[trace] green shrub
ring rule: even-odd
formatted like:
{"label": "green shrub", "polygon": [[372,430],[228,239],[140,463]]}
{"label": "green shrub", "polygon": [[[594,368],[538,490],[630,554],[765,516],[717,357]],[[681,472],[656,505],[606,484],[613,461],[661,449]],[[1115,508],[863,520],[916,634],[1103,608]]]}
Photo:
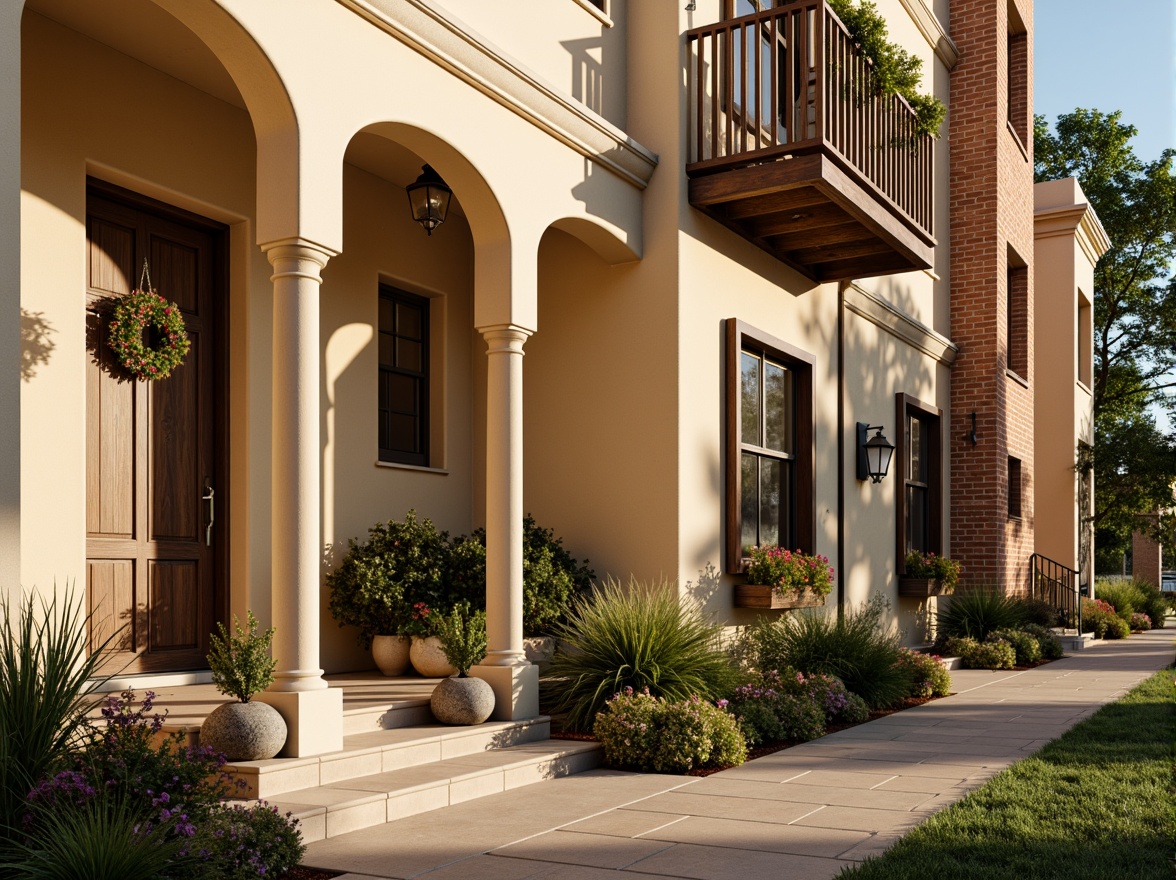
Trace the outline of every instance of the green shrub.
{"label": "green shrub", "polygon": [[480,662],[485,657],[487,646],[486,615],[484,611],[472,611],[468,602],[463,602],[447,615],[440,615],[435,618],[434,629],[448,662],[457,669],[460,677],[467,677],[470,668]]}
{"label": "green shrub", "polygon": [[1020,600],[990,589],[972,589],[955,593],[946,608],[936,614],[937,631],[941,639],[967,636],[981,642],[993,630],[1017,628],[1026,621],[1026,612],[1023,604]]}
{"label": "green shrub", "polygon": [[[539,526],[528,514],[524,519],[523,552],[523,576],[524,598],[523,621],[524,635],[531,636],[551,634],[564,620],[574,600],[590,594],[595,574],[586,559],[579,563],[563,546],[562,539],[555,537],[553,530]],[[459,587],[468,583],[476,594],[480,588],[480,598],[469,596],[477,608],[479,602],[484,603],[485,581],[485,530],[477,529],[466,540],[470,546],[455,548],[454,583]]]}
{"label": "green shrub", "polygon": [[1133,613],[1129,622],[1129,626],[1133,632],[1138,631],[1145,631],[1152,628],[1152,623],[1151,619],[1146,613],[1140,612]]}
{"label": "green shrub", "polygon": [[1062,625],[1062,612],[1044,599],[1032,597],[1022,597],[1019,601],[1024,611],[1024,622],[1034,624],[1047,628]]}
{"label": "green shrub", "polygon": [[1013,646],[1016,656],[1016,664],[1023,666],[1038,662],[1042,657],[1042,652],[1040,644],[1036,636],[1022,629],[1011,629],[1007,630],[997,630],[990,634],[989,641],[998,638],[1007,642]]}
{"label": "green shrub", "polygon": [[1047,627],[1032,623],[1022,625],[1021,630],[1033,636],[1037,639],[1042,659],[1049,660],[1060,659],[1064,652],[1060,641]]}
{"label": "green shrub", "polygon": [[1121,638],[1126,636],[1118,634],[1127,626],[1118,616],[1114,607],[1104,600],[1082,598],[1082,628],[1084,632],[1092,632],[1096,638]]}
{"label": "green shrub", "polygon": [[741,678],[727,654],[719,649],[720,628],[705,618],[698,606],[682,603],[674,586],[665,582],[646,587],[633,579],[627,589],[610,577],[592,596],[574,600],[566,621],[555,629],[560,642],[543,681],[543,696],[551,701],[550,712],[566,715],[563,723],[568,730],[588,731],[608,699],[628,687],[640,692],[647,687],[654,696],[680,701],[694,695],[713,700],[730,692]]}
{"label": "green shrub", "polygon": [[865,722],[869,720],[870,708],[862,698],[856,694],[849,692],[848,699],[846,707],[842,710],[840,720],[846,723],[856,724]]}
{"label": "green shrub", "polygon": [[638,770],[678,773],[705,765],[730,766],[741,764],[746,760],[746,745],[734,715],[695,696],[682,700],[666,700],[628,689],[613,697],[596,717],[593,732],[604,748],[606,758],[611,765]]}
{"label": "green shrub", "polygon": [[338,623],[357,627],[360,647],[369,648],[373,635],[406,633],[413,629],[413,603],[422,603],[432,610],[446,609],[447,592],[444,577],[448,564],[447,533],[438,531],[429,519],[417,520],[415,510],[410,510],[403,523],[392,521],[370,527],[368,540],[364,542],[349,541],[349,550],[341,564],[325,578],[330,592],[329,609]]}
{"label": "green shrub", "polygon": [[912,678],[909,696],[919,698],[949,695],[951,686],[951,675],[937,655],[930,655],[903,648],[900,654],[899,663],[910,670]]}
{"label": "green shrub", "polygon": [[807,677],[800,676],[802,685],[807,692],[824,711],[826,720],[830,722],[844,720],[844,714],[852,696],[845,686],[840,680],[833,676],[822,673],[818,673]]}
{"label": "green shrub", "polygon": [[91,694],[103,680],[98,671],[107,660],[112,636],[89,652],[86,643],[90,620],[81,614],[81,600],[68,588],[59,601],[55,592],[49,600],[27,597],[16,610],[4,602],[0,607],[0,795],[0,843],[11,839],[25,810],[24,797],[46,774],[65,761],[71,750],[84,746],[92,733],[85,716],[99,701]]}
{"label": "green shrub", "polygon": [[1147,614],[1151,622],[1151,628],[1163,628],[1169,605],[1168,599],[1156,586],[1147,581],[1136,579],[1134,583],[1144,598],[1144,604],[1139,610]]}
{"label": "green shrub", "polygon": [[1014,647],[1008,642],[1002,640],[979,642],[974,637],[951,637],[947,642],[946,649],[949,654],[960,657],[963,667],[974,669],[1011,669],[1015,666],[1016,655]]}
{"label": "green shrub", "polygon": [[[741,730],[748,744],[757,745],[788,740],[804,742],[822,736],[825,731],[826,713],[822,697],[807,686],[807,680],[792,669],[781,672],[771,670],[758,676],[751,682],[736,689],[731,697],[728,708],[738,718]],[[824,686],[826,678],[822,677],[819,682]]]}
{"label": "green shrub", "polygon": [[1115,613],[1125,621],[1129,621],[1132,614],[1138,611],[1143,611],[1147,603],[1147,595],[1132,581],[1113,581],[1098,579],[1095,583],[1095,598],[1103,601],[1114,607]]}
{"label": "green shrub", "polygon": [[241,703],[248,703],[253,695],[266,689],[274,680],[276,661],[269,655],[274,631],[272,627],[262,634],[257,633],[258,622],[251,610],[247,610],[247,626],[243,629],[235,614],[233,619],[235,635],[231,636],[222,623],[217,622],[217,632],[210,636],[210,651],[207,657],[214,685],[221,694],[235,696]]}
{"label": "green shrub", "polygon": [[749,634],[756,667],[763,670],[794,668],[807,675],[822,673],[840,678],[848,690],[859,695],[873,708],[882,708],[898,704],[911,689],[911,672],[898,664],[901,635],[891,626],[884,626],[881,619],[890,607],[882,596],[876,594],[867,603],[847,610],[841,617],[821,609],[806,609],[771,622],[761,621]]}
{"label": "green shrub", "polygon": [[1108,640],[1123,639],[1128,637],[1131,633],[1129,624],[1117,616],[1109,620],[1108,619],[1106,631],[1103,637]]}

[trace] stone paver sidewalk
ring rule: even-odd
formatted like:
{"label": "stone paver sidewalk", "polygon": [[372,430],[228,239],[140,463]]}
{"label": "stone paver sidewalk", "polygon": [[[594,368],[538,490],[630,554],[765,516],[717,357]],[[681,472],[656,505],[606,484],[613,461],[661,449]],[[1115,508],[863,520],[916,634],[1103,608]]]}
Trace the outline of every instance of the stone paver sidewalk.
{"label": "stone paver sidewalk", "polygon": [[1118,697],[1174,659],[1172,628],[1101,644],[1057,662],[1024,672],[955,671],[953,696],[810,742],[705,778],[594,771],[486,798],[311,844],[304,864],[353,872],[347,879],[423,877],[427,880],[619,880],[636,875],[713,880],[828,878],[866,856],[882,852],[899,836]]}

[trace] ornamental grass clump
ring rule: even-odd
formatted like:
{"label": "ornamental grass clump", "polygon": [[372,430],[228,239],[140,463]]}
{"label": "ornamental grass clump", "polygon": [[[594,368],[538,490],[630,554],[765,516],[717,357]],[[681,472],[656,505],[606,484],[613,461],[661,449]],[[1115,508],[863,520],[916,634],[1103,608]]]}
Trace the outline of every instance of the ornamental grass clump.
{"label": "ornamental grass clump", "polygon": [[936,625],[940,639],[955,637],[969,637],[982,642],[991,631],[1017,628],[1027,622],[1025,607],[1019,599],[1005,595],[997,590],[985,588],[978,588],[955,593],[947,607],[936,614]]}
{"label": "ornamental grass clump", "polygon": [[562,715],[565,729],[584,732],[591,730],[596,716],[611,696],[630,688],[639,693],[647,688],[653,696],[680,701],[696,695],[705,700],[723,697],[738,683],[740,675],[720,645],[720,628],[705,617],[697,605],[682,601],[671,582],[644,585],[633,579],[627,588],[610,577],[590,597],[574,600],[566,621],[555,629],[560,643],[544,677],[542,695],[550,713]]}
{"label": "ornamental grass clump", "polygon": [[1159,590],[1148,582],[1140,580],[1116,581],[1098,578],[1095,582],[1095,598],[1104,601],[1113,606],[1117,615],[1135,629],[1131,624],[1132,616],[1136,613],[1145,613],[1151,622],[1149,628],[1162,628],[1167,612],[1167,604]]}
{"label": "ornamental grass clump", "polygon": [[834,572],[827,557],[819,555],[808,555],[799,550],[792,551],[778,547],[751,547],[750,558],[746,571],[748,585],[771,586],[779,595],[807,591],[821,597],[827,596],[833,590]]}
{"label": "ornamental grass clump", "polygon": [[746,744],[734,716],[721,705],[713,704],[693,695],[682,701],[654,697],[646,690],[639,692],[627,688],[611,698],[596,716],[593,733],[603,746],[608,764],[619,768],[669,773],[683,773],[702,766],[726,767],[742,764],[746,759]]}
{"label": "ornamental grass clump", "polygon": [[841,617],[824,609],[805,609],[773,621],[762,621],[752,629],[749,635],[755,666],[762,670],[794,668],[808,675],[823,673],[840,679],[849,691],[858,695],[872,708],[879,709],[897,705],[908,695],[911,685],[911,671],[899,664],[901,635],[894,626],[882,622],[890,607],[883,596],[876,594],[867,603],[847,609]]}
{"label": "ornamental grass clump", "polygon": [[274,632],[272,627],[258,634],[258,621],[251,610],[247,610],[247,621],[244,629],[235,614],[233,620],[235,634],[231,635],[222,623],[217,623],[217,632],[210,636],[210,650],[207,658],[214,685],[220,693],[236,697],[240,703],[248,703],[254,695],[264,690],[273,683],[276,660],[269,656]]}

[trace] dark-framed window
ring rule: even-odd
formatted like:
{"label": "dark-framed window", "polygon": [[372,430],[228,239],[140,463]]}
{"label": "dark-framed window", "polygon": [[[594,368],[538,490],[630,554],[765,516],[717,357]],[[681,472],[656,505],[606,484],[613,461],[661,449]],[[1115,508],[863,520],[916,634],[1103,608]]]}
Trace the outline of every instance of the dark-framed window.
{"label": "dark-framed window", "polygon": [[733,318],[726,320],[726,429],[727,433],[726,518],[728,570],[741,571],[750,546],[775,545],[812,552],[815,527],[812,397],[813,356]]}
{"label": "dark-framed window", "polygon": [[910,552],[942,554],[942,475],[941,410],[904,393],[896,394],[896,421],[899,426],[896,454],[901,484],[897,497],[897,549],[899,572],[905,572],[905,555]]}
{"label": "dark-framed window", "polygon": [[379,461],[427,466],[429,443],[429,299],[381,283],[379,287],[378,344],[379,348],[378,437]]}
{"label": "dark-framed window", "polygon": [[1010,246],[1007,250],[1006,281],[1006,360],[1008,369],[1024,380],[1030,380],[1029,346],[1029,324],[1028,315],[1029,307],[1028,268],[1025,262]]}
{"label": "dark-framed window", "polygon": [[1009,455],[1007,476],[1008,480],[1008,519],[1018,520],[1022,519],[1022,494],[1023,486],[1022,461],[1018,458]]}

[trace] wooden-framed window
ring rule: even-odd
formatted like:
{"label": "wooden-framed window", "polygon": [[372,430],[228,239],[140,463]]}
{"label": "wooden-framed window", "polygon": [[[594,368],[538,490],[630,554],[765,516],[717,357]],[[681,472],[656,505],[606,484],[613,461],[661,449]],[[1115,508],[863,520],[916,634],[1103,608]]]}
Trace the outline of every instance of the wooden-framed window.
{"label": "wooden-framed window", "polygon": [[897,554],[900,573],[905,571],[904,559],[908,552],[942,554],[942,475],[941,410],[901,392],[896,397],[896,421],[899,426],[896,456],[902,482],[897,498]]}
{"label": "wooden-framed window", "polygon": [[429,465],[429,302],[427,298],[409,293],[382,283],[379,287],[379,340],[378,440],[380,461],[425,466]]}
{"label": "wooden-framed window", "polygon": [[1009,0],[1006,46],[1006,96],[1008,125],[1024,149],[1028,150],[1031,121],[1028,93],[1029,78],[1028,59],[1028,38],[1027,29],[1018,11],[1014,0]]}
{"label": "wooden-framed window", "polygon": [[732,318],[726,321],[726,423],[727,437],[726,522],[728,570],[739,573],[751,547],[776,545],[813,552],[815,521],[813,454],[812,377],[813,356]]}

